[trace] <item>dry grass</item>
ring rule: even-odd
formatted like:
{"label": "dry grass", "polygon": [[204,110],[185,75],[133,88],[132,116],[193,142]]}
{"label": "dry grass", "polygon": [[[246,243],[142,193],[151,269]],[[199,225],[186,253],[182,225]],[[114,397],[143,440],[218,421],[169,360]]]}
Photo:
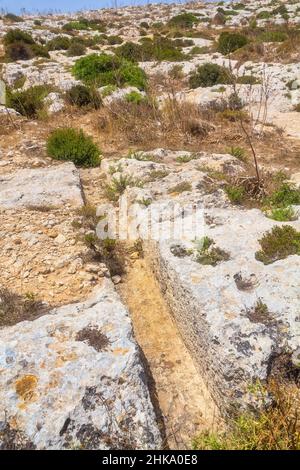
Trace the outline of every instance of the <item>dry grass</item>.
{"label": "dry grass", "polygon": [[0,288],[0,327],[5,326],[10,326],[25,320],[33,320],[45,313],[50,309],[47,307],[40,301],[38,301],[32,293],[28,293],[22,296],[9,290],[5,288]]}
{"label": "dry grass", "polygon": [[203,118],[202,110],[198,106],[187,103],[180,103],[172,97],[167,101],[163,108],[158,107],[155,100],[138,104],[119,101],[113,103],[108,107],[100,110],[94,121],[94,125],[97,130],[113,136],[121,136],[126,139],[127,145],[142,145],[149,148],[161,145],[174,147],[174,145],[181,146],[188,143],[197,142],[201,141],[214,127]]}

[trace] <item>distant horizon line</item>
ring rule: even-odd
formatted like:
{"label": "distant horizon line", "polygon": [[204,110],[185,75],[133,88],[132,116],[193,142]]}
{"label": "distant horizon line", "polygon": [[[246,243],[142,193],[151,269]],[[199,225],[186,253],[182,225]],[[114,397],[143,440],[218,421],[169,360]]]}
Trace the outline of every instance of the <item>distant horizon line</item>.
{"label": "distant horizon line", "polygon": [[[31,14],[35,14],[39,13],[42,14],[59,13],[63,14],[68,13],[75,13],[83,11],[92,11],[106,9],[118,9],[132,6],[135,7],[140,7],[153,4],[181,4],[192,3],[192,0],[150,0],[152,1],[144,0],[120,0],[120,3],[116,0],[107,0],[106,5],[95,7],[85,5],[80,8],[71,9],[63,9],[55,7],[43,8],[45,9],[40,8],[16,7],[7,7],[6,5],[0,6],[0,13],[8,14],[9,13],[22,15]],[[215,3],[220,0],[199,0],[203,3]],[[224,0],[224,3],[227,3],[231,0]]]}

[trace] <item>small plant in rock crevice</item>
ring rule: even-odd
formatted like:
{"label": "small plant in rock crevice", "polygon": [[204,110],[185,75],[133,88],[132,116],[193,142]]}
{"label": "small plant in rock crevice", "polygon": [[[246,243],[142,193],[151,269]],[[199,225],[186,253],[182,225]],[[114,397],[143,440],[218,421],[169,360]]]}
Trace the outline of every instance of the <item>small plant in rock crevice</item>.
{"label": "small plant in rock crevice", "polygon": [[255,258],[265,264],[269,264],[274,262],[278,260],[284,259],[291,255],[300,255],[300,233],[290,225],[286,225],[284,226],[276,226],[272,228],[269,232],[265,233],[259,241],[261,246],[261,250],[255,253]]}

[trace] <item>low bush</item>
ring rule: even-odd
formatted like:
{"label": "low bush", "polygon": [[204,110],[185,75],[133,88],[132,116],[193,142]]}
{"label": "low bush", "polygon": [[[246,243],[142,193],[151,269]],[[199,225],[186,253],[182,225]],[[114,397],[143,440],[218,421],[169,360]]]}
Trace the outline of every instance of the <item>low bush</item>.
{"label": "low bush", "polygon": [[101,161],[100,156],[100,151],[93,141],[91,137],[85,135],[82,130],[78,131],[72,128],[61,128],[63,129],[58,129],[52,132],[47,141],[47,151],[49,156],[58,160],[62,160],[73,161],[75,165],[86,167],[94,167],[99,165]]}
{"label": "low bush", "polygon": [[204,87],[208,87],[213,86],[219,84],[227,84],[232,82],[232,78],[229,69],[212,63],[205,63],[197,68],[195,72],[191,74],[189,81],[190,88]]}
{"label": "low bush", "polygon": [[256,252],[255,257],[258,261],[262,262],[265,264],[269,264],[281,259],[285,259],[287,257],[291,255],[300,255],[300,232],[297,232],[293,227],[289,225],[281,226],[276,226],[271,230],[265,234],[259,241],[261,247],[260,251]]}
{"label": "low bush", "polygon": [[218,42],[218,51],[225,55],[235,51],[246,45],[248,42],[248,40],[246,36],[239,33],[224,32],[220,34]]}
{"label": "low bush", "polygon": [[[279,384],[272,383],[269,387],[270,394],[273,398],[273,406],[266,406],[259,412],[255,414],[244,413],[237,418],[230,424],[230,428],[222,432],[202,432],[197,438],[193,440],[193,449],[198,450],[245,450],[249,451],[270,450],[300,450],[299,418],[295,404],[295,400],[291,392],[287,393],[286,389]],[[257,389],[256,393],[263,397],[267,394],[265,388],[259,384],[254,384]]]}
{"label": "low bush", "polygon": [[73,68],[73,73],[76,78],[83,81],[88,84],[94,84],[98,86],[114,85],[121,86],[126,85],[124,84],[135,86],[139,89],[143,90],[146,86],[146,76],[143,70],[129,62],[119,57],[105,54],[98,55],[96,54],[91,54],[76,61],[76,62]]}
{"label": "low bush", "polygon": [[172,27],[180,28],[184,29],[188,29],[192,28],[194,24],[198,24],[199,20],[195,15],[191,13],[186,12],[181,14],[180,14],[173,17],[169,20],[168,25]]}
{"label": "low bush", "polygon": [[67,51],[67,55],[70,57],[75,57],[84,55],[86,51],[86,47],[84,44],[84,43],[77,41],[72,41]]}
{"label": "low bush", "polygon": [[29,60],[36,56],[44,57],[48,58],[49,56],[48,52],[42,45],[35,43],[31,35],[18,29],[14,29],[7,32],[3,40],[5,47],[5,51],[6,55],[9,59],[14,61],[19,60]]}
{"label": "low bush", "polygon": [[121,44],[123,43],[123,39],[120,36],[116,35],[112,35],[107,37],[107,44],[110,45],[114,45]]}
{"label": "low bush", "polygon": [[7,106],[14,109],[22,115],[31,118],[38,118],[40,113],[44,108],[44,101],[45,97],[49,94],[50,89],[46,86],[41,85],[29,88],[23,91],[16,91],[7,93]]}
{"label": "low bush", "polygon": [[23,18],[12,13],[7,13],[4,17],[4,19],[10,22],[19,23],[17,22],[22,22],[24,21]]}
{"label": "low bush", "polygon": [[241,186],[233,186],[230,185],[225,188],[225,191],[228,197],[232,203],[237,204],[241,204],[243,200],[245,195],[245,191],[243,187]]}
{"label": "low bush", "polygon": [[124,175],[120,175],[119,178],[113,177],[111,183],[106,185],[105,192],[108,199],[112,201],[117,201],[119,198],[125,191],[127,187],[141,187],[142,183],[138,180],[137,180],[130,176]]}
{"label": "low bush", "polygon": [[68,103],[79,107],[88,107],[96,109],[99,109],[102,103],[101,97],[95,88],[78,84],[80,85],[74,85],[71,89],[67,91],[65,96]]}
{"label": "low bush", "polygon": [[126,95],[125,96],[126,101],[129,103],[134,103],[138,105],[146,100],[145,96],[135,91],[132,91]]}
{"label": "low bush", "polygon": [[3,39],[3,41],[4,45],[8,45],[13,43],[16,42],[23,42],[23,43],[31,45],[35,43],[35,42],[31,35],[19,29],[10,29],[5,35]]}
{"label": "low bush", "polygon": [[236,83],[241,84],[250,85],[254,85],[260,83],[260,81],[253,75],[244,75],[236,78]]}

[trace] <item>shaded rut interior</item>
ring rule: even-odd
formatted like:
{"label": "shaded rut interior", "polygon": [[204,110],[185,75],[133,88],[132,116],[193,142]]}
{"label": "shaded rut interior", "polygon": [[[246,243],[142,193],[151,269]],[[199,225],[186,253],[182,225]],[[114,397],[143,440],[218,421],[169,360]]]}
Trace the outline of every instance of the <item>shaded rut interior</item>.
{"label": "shaded rut interior", "polygon": [[131,264],[119,287],[119,292],[131,315],[135,336],[142,351],[150,377],[149,384],[153,403],[156,404],[162,421],[162,433],[165,437],[164,447],[174,449],[186,449],[191,448],[193,437],[203,430],[216,429],[220,424],[220,419],[218,411],[208,391],[205,383],[196,368],[179,332],[160,290],[159,284],[150,268],[144,259],[139,259]]}

